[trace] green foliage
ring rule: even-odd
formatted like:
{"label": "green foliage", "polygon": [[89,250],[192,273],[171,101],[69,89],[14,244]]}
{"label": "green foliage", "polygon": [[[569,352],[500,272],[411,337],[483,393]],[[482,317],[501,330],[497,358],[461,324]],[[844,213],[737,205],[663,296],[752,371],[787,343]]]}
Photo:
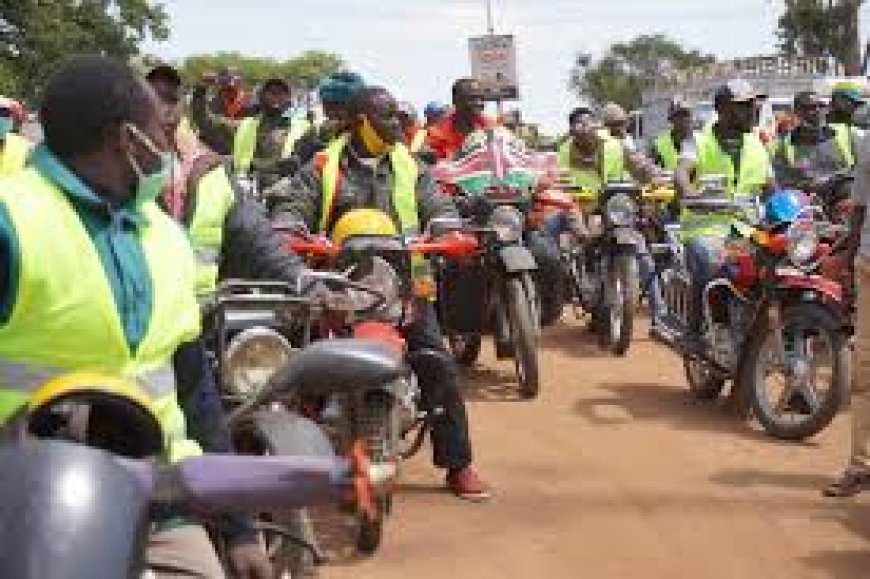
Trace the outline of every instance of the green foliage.
{"label": "green foliage", "polygon": [[149,36],[160,41],[169,37],[168,18],[162,5],[148,0],[0,0],[0,89],[7,94],[32,99],[56,62],[68,54],[83,53],[101,53],[126,59],[137,53],[139,44]]}
{"label": "green foliage", "polygon": [[594,61],[587,55],[579,54],[570,74],[569,86],[578,96],[600,104],[609,101],[616,102],[628,110],[640,107],[642,91],[653,86],[657,77],[666,72],[685,69],[711,63],[716,59],[711,55],[703,54],[697,50],[690,50],[661,34],[639,36],[631,41],[613,44],[601,59]]}
{"label": "green foliage", "polygon": [[341,58],[335,54],[318,51],[306,51],[300,55],[286,60],[247,56],[234,52],[224,52],[215,54],[191,56],[184,60],[180,67],[185,81],[191,83],[198,81],[205,73],[214,72],[227,67],[237,69],[247,83],[256,84],[273,77],[284,78],[294,85],[310,90],[317,86],[323,78],[342,69],[344,64]]}
{"label": "green foliage", "polygon": [[785,10],[779,20],[777,33],[780,48],[785,54],[804,56],[832,56],[851,69],[850,74],[858,74],[856,69],[860,60],[860,52],[857,21],[858,11],[864,0],[785,0]]}

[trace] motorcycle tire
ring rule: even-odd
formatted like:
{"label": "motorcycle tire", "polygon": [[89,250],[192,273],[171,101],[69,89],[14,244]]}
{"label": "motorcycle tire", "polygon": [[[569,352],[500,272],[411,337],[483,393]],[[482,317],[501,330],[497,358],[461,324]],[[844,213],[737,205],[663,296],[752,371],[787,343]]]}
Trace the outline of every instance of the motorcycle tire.
{"label": "motorcycle tire", "polygon": [[[332,453],[331,448],[322,447],[318,444],[312,444],[312,439],[306,435],[306,431],[312,424],[295,413],[264,411],[257,411],[254,429],[245,428],[234,433],[234,438],[238,452],[256,451],[256,454],[278,456],[300,455],[323,456]],[[274,570],[278,577],[286,575],[303,578],[316,576],[318,563],[312,550],[296,541],[276,535],[273,539],[265,532],[265,546]],[[265,517],[267,522],[273,525],[285,528],[290,535],[316,548],[317,542],[314,527],[307,509],[297,509],[270,513]]]}
{"label": "motorcycle tire", "polygon": [[[612,353],[617,356],[624,356],[629,349],[633,335],[633,326],[634,316],[638,301],[639,277],[636,256],[629,254],[620,254],[615,257],[608,286],[608,300],[606,325],[607,343]],[[618,294],[619,300],[614,301]]]}
{"label": "motorcycle tire", "polygon": [[523,283],[523,279],[517,277],[506,280],[506,295],[508,318],[512,340],[514,345],[514,358],[520,394],[523,398],[530,399],[534,398],[539,394],[540,383],[538,357],[538,333],[533,318],[535,309],[530,300],[534,299],[527,293],[527,285]]}
{"label": "motorcycle tire", "polygon": [[815,412],[811,412],[805,420],[794,422],[783,422],[766,396],[763,361],[767,342],[772,333],[769,323],[765,318],[750,338],[741,367],[742,383],[746,389],[753,414],[768,435],[780,440],[795,441],[803,440],[816,434],[828,426],[849,398],[849,351],[847,335],[837,317],[828,308],[816,303],[799,303],[784,307],[782,314],[783,329],[799,321],[799,327],[815,329],[826,336],[826,342],[830,345],[831,380],[827,393]]}
{"label": "motorcycle tire", "polygon": [[[373,463],[381,463],[396,460],[393,433],[395,402],[392,396],[384,392],[374,391],[365,395],[357,416],[356,439],[364,441],[369,459]],[[392,506],[392,491],[388,487],[377,498],[378,514],[373,518],[361,513],[358,519],[359,524],[356,544],[357,552],[367,555],[375,554],[382,541],[384,519]]]}
{"label": "motorcycle tire", "polygon": [[451,352],[454,358],[459,365],[466,367],[470,367],[476,363],[480,354],[482,343],[482,336],[479,334],[458,334],[448,336],[448,341]]}
{"label": "motorcycle tire", "polygon": [[702,367],[708,365],[699,359],[684,357],[683,361],[684,369],[690,392],[696,400],[709,401],[716,400],[721,394],[725,386],[726,380],[722,377],[708,368]]}

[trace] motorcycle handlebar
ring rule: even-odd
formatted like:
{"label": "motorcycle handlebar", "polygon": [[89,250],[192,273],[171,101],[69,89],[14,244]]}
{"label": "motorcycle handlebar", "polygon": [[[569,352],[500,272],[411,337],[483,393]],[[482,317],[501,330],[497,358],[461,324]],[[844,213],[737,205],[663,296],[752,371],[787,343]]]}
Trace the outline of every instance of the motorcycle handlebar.
{"label": "motorcycle handlebar", "polygon": [[173,464],[159,465],[150,462],[124,459],[119,459],[124,467],[133,474],[139,484],[152,498],[152,504],[156,510],[182,510],[205,514],[240,510],[255,512],[274,509],[295,508],[331,503],[343,499],[354,487],[354,479],[358,474],[351,460],[337,457],[216,455],[192,457]]}

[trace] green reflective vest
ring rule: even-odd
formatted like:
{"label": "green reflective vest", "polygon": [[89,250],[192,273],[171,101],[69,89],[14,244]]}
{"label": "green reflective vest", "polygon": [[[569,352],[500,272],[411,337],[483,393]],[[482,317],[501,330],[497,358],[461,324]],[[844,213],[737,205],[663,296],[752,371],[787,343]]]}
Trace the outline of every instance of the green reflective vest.
{"label": "green reflective vest", "polygon": [[[774,154],[779,155],[778,160],[784,160],[790,166],[794,166],[796,161],[796,148],[792,142],[791,134],[783,136],[777,140],[777,145]],[[835,139],[836,149],[839,154],[839,162],[842,166],[842,168],[847,169],[851,167],[853,163],[853,159],[849,150],[844,150],[841,145],[835,134]]]}
{"label": "green reflective vest", "polygon": [[679,152],[674,144],[672,134],[670,131],[663,132],[655,139],[654,144],[657,154],[662,164],[662,168],[669,171],[675,170],[679,161]]}
{"label": "green reflective vest", "polygon": [[[764,186],[771,181],[771,165],[769,152],[756,134],[747,132],[743,138],[739,174],[735,174],[735,169],[730,155],[722,149],[711,127],[695,134],[697,157],[695,171],[696,179],[706,175],[724,175],[727,181],[727,189],[731,198],[740,197],[749,198],[760,195]],[[691,236],[700,235],[720,235],[727,232],[731,222],[731,216],[710,214],[698,215],[684,208],[680,218],[682,234]]]}
{"label": "green reflective vest", "polygon": [[200,453],[199,445],[187,439],[185,420],[177,399],[172,357],[179,346],[196,338],[200,332],[199,310],[194,293],[194,260],[184,232],[151,201],[140,210],[147,221],[139,233],[153,283],[153,306],[147,332],[134,351],[130,350],[100,258],[81,220],[63,192],[33,168],[3,179],[0,194],[20,244],[20,269],[17,298],[7,324],[0,326],[0,423],[5,422],[26,404],[30,394],[51,378],[67,372],[90,371],[136,380],[152,398],[165,434],[171,460]]}
{"label": "green reflective vest", "polygon": [[188,231],[197,261],[196,278],[196,292],[198,297],[206,297],[214,293],[216,289],[220,256],[223,243],[224,226],[227,216],[235,201],[235,193],[224,166],[220,165],[204,175],[195,186],[195,191],[190,193],[194,196],[194,212],[188,226]]}
{"label": "green reflective vest", "polygon": [[854,131],[852,126],[844,123],[834,123],[829,126],[834,130],[836,143],[838,148],[849,168],[854,167],[855,161],[853,147],[853,139]]}
{"label": "green reflective vest", "polygon": [[[237,172],[247,173],[250,169],[255,156],[258,130],[261,122],[261,117],[247,117],[241,121],[234,136],[233,153],[234,165]],[[296,143],[305,133],[309,129],[308,121],[294,121],[287,132],[282,150],[282,159],[291,155]]]}
{"label": "green reflective vest", "polygon": [[[416,192],[419,170],[417,162],[404,145],[399,143],[394,146],[390,154],[391,165],[394,179],[392,197],[393,206],[399,221],[400,228],[404,234],[419,233],[420,228]],[[345,134],[333,140],[323,153],[326,156],[321,175],[323,187],[319,229],[322,233],[330,226],[338,187],[340,164],[342,153],[347,144],[349,137]]]}
{"label": "green reflective vest", "polygon": [[[399,221],[399,225],[403,234],[412,235],[420,232],[420,226],[416,192],[419,170],[417,162],[404,145],[398,142],[389,153],[393,176],[392,204]],[[331,225],[338,187],[341,155],[349,139],[347,133],[334,140],[321,154],[325,157],[321,172],[322,192],[319,231],[324,233]],[[430,294],[432,278],[428,262],[423,256],[413,254],[411,266],[417,294],[421,297],[432,298]]]}
{"label": "green reflective vest", "polygon": [[589,168],[578,168],[571,165],[571,158],[573,143],[573,138],[566,139],[559,148],[557,156],[557,162],[560,167],[568,170],[571,186],[576,188],[580,191],[587,192],[596,198],[605,183],[620,181],[623,180],[626,171],[624,150],[621,144],[613,138],[603,136],[601,140],[600,157],[597,169]]}
{"label": "green reflective vest", "polygon": [[7,175],[19,171],[25,167],[27,158],[31,148],[31,143],[23,137],[15,133],[8,133],[5,137],[3,145],[0,151],[0,175]]}

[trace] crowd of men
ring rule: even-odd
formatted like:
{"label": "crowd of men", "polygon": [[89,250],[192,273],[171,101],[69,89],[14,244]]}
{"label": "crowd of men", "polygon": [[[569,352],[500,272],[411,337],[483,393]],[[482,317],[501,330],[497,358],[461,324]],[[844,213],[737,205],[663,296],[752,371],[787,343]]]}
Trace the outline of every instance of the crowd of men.
{"label": "crowd of men", "polygon": [[[433,218],[458,215],[451,198],[440,194],[426,165],[455,156],[469,135],[499,123],[484,112],[484,93],[474,79],[461,79],[453,84],[451,106],[429,102],[421,120],[414,107],[350,71],[330,75],[317,90],[322,113],[293,114],[290,87],[284,79],[269,79],[259,86],[255,105],[243,96],[240,77],[231,71],[205,76],[188,92],[177,69],[164,64],[140,73],[107,57],[88,56],[68,58],[46,82],[39,110],[43,141],[33,144],[17,133],[25,119],[23,107],[8,98],[0,102],[0,372],[6,379],[0,389],[0,418],[5,422],[21,410],[37,382],[55,373],[94,369],[138,380],[155,396],[173,459],[205,451],[232,451],[213,373],[201,335],[200,306],[224,278],[296,281],[306,265],[285,248],[274,224],[328,233],[342,215],[356,208],[379,208],[404,231],[419,229]],[[731,195],[764,196],[780,183],[806,185],[821,175],[855,168],[855,236],[858,324],[852,464],[825,492],[839,496],[853,495],[870,484],[870,234],[862,218],[870,191],[870,146],[851,119],[863,101],[860,85],[838,84],[829,103],[811,91],[794,95],[794,127],[766,143],[755,129],[758,96],[747,82],[733,79],[714,93],[716,119],[695,131],[691,103],[675,97],[669,107],[670,128],[643,150],[628,132],[628,116],[618,104],[578,106],[568,116],[567,133],[558,146],[557,159],[575,187],[598,192],[606,182],[628,179],[645,182],[664,171],[672,171],[679,196],[697,195],[701,176],[725,174]],[[461,499],[487,499],[490,490],[473,467],[468,423],[455,366],[446,364],[415,369],[428,402],[441,407],[432,436],[435,466],[446,470],[446,487]],[[220,566],[203,528],[176,518],[155,526],[148,563],[168,574],[220,577]],[[722,222],[683,211],[672,216],[683,224],[694,283],[699,289],[712,276],[716,251],[725,236]],[[243,577],[270,577],[269,562],[247,518],[228,512],[223,528],[230,540],[230,562]],[[432,303],[420,300],[416,323],[402,329],[410,351],[445,348]],[[253,173],[269,193],[270,211],[239,192],[236,176]],[[584,236],[582,222],[568,214],[544,222],[542,236],[554,240],[562,231]],[[641,274],[649,285],[654,324],[662,305],[648,252],[640,251]]]}

